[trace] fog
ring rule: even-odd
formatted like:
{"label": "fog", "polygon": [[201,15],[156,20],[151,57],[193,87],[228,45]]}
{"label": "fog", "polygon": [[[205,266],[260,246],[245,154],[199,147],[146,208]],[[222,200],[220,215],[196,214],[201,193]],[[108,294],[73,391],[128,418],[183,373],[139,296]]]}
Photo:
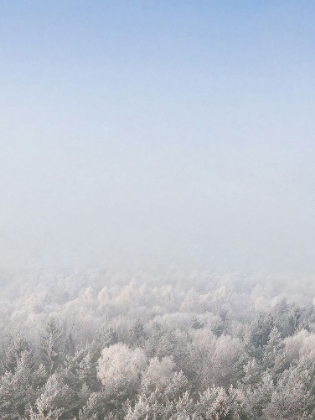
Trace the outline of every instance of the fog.
{"label": "fog", "polygon": [[1,195],[0,218],[0,268],[5,272],[24,270],[98,265],[112,263],[179,265],[191,268],[227,271],[313,272],[315,258],[314,216],[314,70],[314,6],[309,3],[265,2],[259,5],[212,2],[141,2],[48,2],[27,1],[2,4],[0,12],[1,93],[0,114],[0,181]]}

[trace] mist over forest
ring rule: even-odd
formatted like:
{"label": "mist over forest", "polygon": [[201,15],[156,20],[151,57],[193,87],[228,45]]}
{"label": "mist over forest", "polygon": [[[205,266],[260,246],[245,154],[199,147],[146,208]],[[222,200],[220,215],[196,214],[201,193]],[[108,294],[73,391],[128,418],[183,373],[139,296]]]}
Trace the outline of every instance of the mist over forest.
{"label": "mist over forest", "polygon": [[66,0],[16,0],[0,2],[0,420],[315,420],[315,165],[315,102],[315,3],[306,1],[236,1]]}

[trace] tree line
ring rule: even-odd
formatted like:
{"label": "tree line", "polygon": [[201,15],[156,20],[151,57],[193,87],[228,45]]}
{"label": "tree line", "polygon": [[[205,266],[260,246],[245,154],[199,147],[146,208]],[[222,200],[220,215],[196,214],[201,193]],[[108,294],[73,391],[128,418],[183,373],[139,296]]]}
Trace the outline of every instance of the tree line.
{"label": "tree line", "polygon": [[159,420],[302,419],[315,419],[315,309],[311,301],[299,304],[280,296],[273,296],[260,285],[253,283],[244,287],[230,281],[201,287],[197,290],[186,286],[164,284],[159,286],[132,281],[125,284],[100,287],[84,287],[79,290],[69,288],[66,284],[56,287],[44,283],[10,300],[1,302],[0,386],[0,419],[73,420]]}

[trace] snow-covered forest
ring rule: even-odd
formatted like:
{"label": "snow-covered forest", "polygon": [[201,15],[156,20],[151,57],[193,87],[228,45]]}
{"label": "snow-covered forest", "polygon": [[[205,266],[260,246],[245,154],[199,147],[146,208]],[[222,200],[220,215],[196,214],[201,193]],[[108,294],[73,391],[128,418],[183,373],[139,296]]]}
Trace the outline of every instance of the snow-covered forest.
{"label": "snow-covered forest", "polygon": [[112,419],[140,420],[167,419],[177,420],[260,419],[313,419],[315,404],[315,310],[312,299],[315,295],[314,282],[311,276],[242,275],[238,274],[221,275],[205,272],[188,273],[172,270],[161,273],[140,271],[136,273],[89,270],[85,272],[31,279],[26,277],[23,283],[17,283],[16,279],[2,287],[1,316],[0,412],[2,419],[61,419],[94,420]]}

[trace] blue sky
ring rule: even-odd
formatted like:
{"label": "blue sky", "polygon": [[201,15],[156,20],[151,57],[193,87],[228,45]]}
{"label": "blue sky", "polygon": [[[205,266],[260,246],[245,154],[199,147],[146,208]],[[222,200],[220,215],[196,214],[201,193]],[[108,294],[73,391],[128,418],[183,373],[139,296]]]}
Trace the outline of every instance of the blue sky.
{"label": "blue sky", "polygon": [[98,260],[117,259],[173,263],[219,269],[315,270],[314,208],[315,56],[315,4],[308,1],[159,1],[55,1],[0,1],[0,145],[0,186],[2,193],[0,224],[2,258],[0,263],[5,267],[19,263],[65,261],[70,264],[83,260],[97,264]]}

